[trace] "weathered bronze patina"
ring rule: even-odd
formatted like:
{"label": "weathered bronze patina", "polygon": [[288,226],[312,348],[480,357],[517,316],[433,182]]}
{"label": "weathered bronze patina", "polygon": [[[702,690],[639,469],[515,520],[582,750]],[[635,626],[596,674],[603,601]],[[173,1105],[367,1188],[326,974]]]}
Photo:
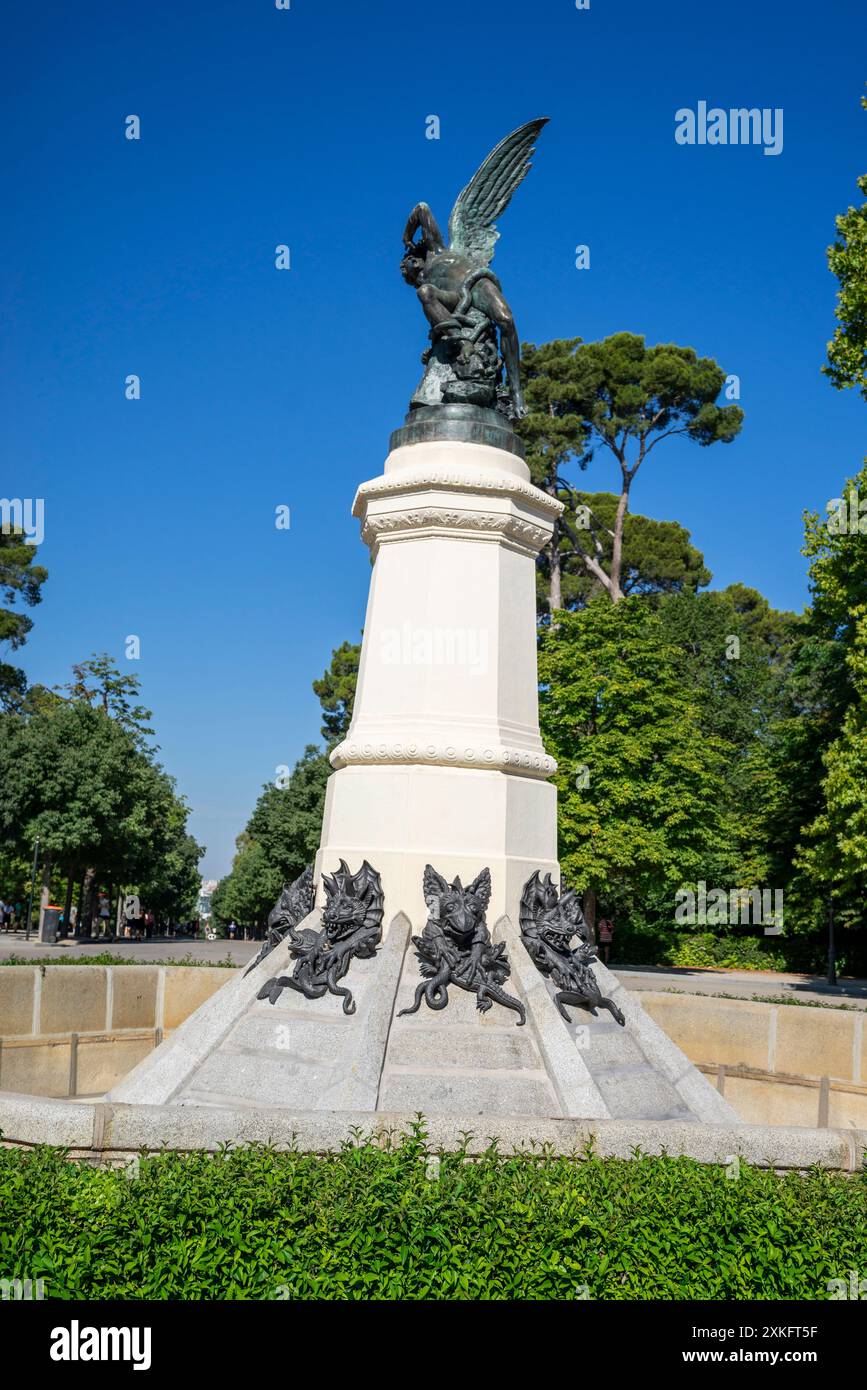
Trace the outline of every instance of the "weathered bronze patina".
{"label": "weathered bronze patina", "polygon": [[453,404],[498,410],[509,419],[521,418],[526,412],[521,390],[519,366],[519,340],[514,320],[497,278],[489,268],[498,234],[495,223],[528,171],[534,143],[547,118],[527,122],[498,144],[457,198],[449,220],[448,246],[427,203],[418,203],[411,213],[403,233],[404,255],[400,266],[404,280],[415,288],[430,326],[431,347],[422,355],[426,371],[411,401],[411,409]]}

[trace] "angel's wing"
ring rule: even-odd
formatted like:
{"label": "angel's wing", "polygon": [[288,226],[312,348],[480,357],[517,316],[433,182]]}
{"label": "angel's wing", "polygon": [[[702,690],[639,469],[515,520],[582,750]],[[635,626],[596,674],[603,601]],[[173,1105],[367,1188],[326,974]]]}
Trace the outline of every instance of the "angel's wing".
{"label": "angel's wing", "polygon": [[549,118],[540,118],[524,124],[498,144],[457,198],[449,220],[449,249],[485,265],[491,261],[498,235],[495,222],[507,206],[514,192],[528,171],[535,140]]}

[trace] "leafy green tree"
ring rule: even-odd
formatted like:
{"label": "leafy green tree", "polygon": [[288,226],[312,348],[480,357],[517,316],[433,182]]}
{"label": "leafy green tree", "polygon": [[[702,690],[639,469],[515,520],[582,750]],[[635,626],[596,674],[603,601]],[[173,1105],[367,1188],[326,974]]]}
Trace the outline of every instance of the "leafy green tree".
{"label": "leafy green tree", "polygon": [[[754,845],[763,846],[769,882],[785,891],[787,934],[824,930],[829,893],[834,891],[841,920],[855,922],[863,912],[864,898],[857,890],[852,861],[842,852],[841,825],[850,819],[857,826],[858,812],[845,788],[858,744],[860,607],[867,592],[867,517],[860,515],[856,500],[867,493],[866,466],[844,486],[845,513],[832,506],[829,515],[805,514],[805,553],[810,560],[811,605],[790,631],[791,639],[785,658],[785,675],[778,692],[780,703],[778,714],[749,756],[750,787],[748,813]],[[764,633],[773,647],[779,638]]]}
{"label": "leafy green tree", "polygon": [[566,516],[557,524],[548,553],[550,611],[562,608],[563,551],[567,541],[575,564],[602,587],[616,603],[624,594],[624,533],[632,486],[639,469],[661,441],[680,434],[705,447],[717,442],[731,443],[740,430],[744,414],[738,406],[716,404],[727,377],[713,359],[699,358],[693,349],[665,343],[648,348],[642,336],[622,332],[589,345],[575,339],[523,346],[523,372],[529,413],[520,425],[533,482],[554,496],[573,505],[578,497],[563,471],[572,462],[585,469],[599,446],[614,457],[620,481],[612,524],[592,515],[585,532],[573,527]]}
{"label": "leafy green tree", "polygon": [[172,875],[188,896],[190,856],[200,857],[202,851],[186,833],[187,808],[167,773],[153,759],[152,751],[142,747],[140,730],[130,721],[122,721],[85,698],[53,699],[44,700],[19,715],[6,714],[0,721],[0,783],[5,788],[0,813],[0,847],[24,857],[39,836],[43,863],[43,882],[48,885],[52,871],[61,872],[70,880],[67,908],[71,897],[71,883],[83,877],[88,885],[82,920],[88,919],[92,889],[100,879],[115,885],[148,883],[156,891],[172,891]]}
{"label": "leafy green tree", "polygon": [[8,848],[24,853],[38,835],[46,868],[61,866],[71,875],[85,864],[110,865],[115,854],[129,855],[133,825],[138,813],[136,796],[141,784],[141,769],[137,764],[137,751],[126,733],[104,713],[80,704],[66,703],[26,721],[7,716],[0,727],[0,775],[5,791],[0,818],[0,835]]}
{"label": "leafy green tree", "polygon": [[[720,803],[730,817],[737,836],[737,853],[729,868],[726,881],[739,887],[782,885],[780,859],[774,849],[774,836],[782,830],[779,817],[791,815],[791,800],[784,803],[774,770],[772,751],[779,739],[783,722],[791,713],[789,694],[793,655],[802,622],[794,614],[775,611],[758,591],[736,583],[725,590],[698,594],[683,592],[664,598],[658,608],[665,639],[681,652],[681,676],[697,698],[702,732],[721,737],[732,749],[720,788]],[[778,818],[772,834],[771,817]]]}
{"label": "leafy green tree", "polygon": [[177,795],[173,782],[167,778],[164,793],[163,811],[157,842],[153,847],[148,861],[140,857],[137,865],[138,879],[134,883],[145,906],[152,910],[159,922],[184,921],[193,916],[201,882],[199,862],[205,850],[186,829],[189,809],[184,799]]}
{"label": "leafy green tree", "polygon": [[577,613],[560,613],[557,625],[543,633],[539,658],[541,725],[546,746],[558,758],[559,856],[566,881],[589,896],[591,916],[596,896],[621,903],[636,897],[666,900],[670,917],[677,887],[703,877],[711,880],[719,864],[731,862],[733,833],[719,795],[731,749],[722,739],[703,730],[700,701],[682,675],[682,654],[666,639],[660,615],[640,598],[623,598],[616,606],[599,597]]}
{"label": "leafy green tree", "polygon": [[[857,386],[867,400],[867,201],[857,208],[851,206],[835,219],[837,239],[827,252],[828,266],[839,282],[836,313],[838,325],[828,346],[828,365],[821,368],[838,390]],[[867,197],[867,173],[856,180],[861,194]],[[861,105],[867,111],[867,97],[861,96]]]}
{"label": "leafy green tree", "polygon": [[[19,600],[31,608],[41,601],[41,588],[47,578],[47,569],[34,563],[37,547],[27,542],[22,531],[12,527],[0,528],[0,592],[5,603],[12,604]],[[0,641],[14,652],[23,645],[32,626],[32,619],[26,614],[12,608],[0,607]],[[8,710],[18,708],[28,686],[23,670],[5,661],[0,661],[0,708]]]}
{"label": "leafy green tree", "polygon": [[725,590],[697,594],[689,589],[665,597],[658,606],[664,638],[682,652],[681,674],[699,696],[703,731],[720,735],[745,757],[753,744],[785,710],[783,688],[788,675],[798,621],[795,614],[775,611],[758,591],[736,584]]}
{"label": "leafy green tree", "polygon": [[[621,585],[624,595],[641,594],[652,597],[684,590],[693,591],[709,583],[712,576],[704,563],[704,557],[691,543],[689,532],[677,522],[658,521],[642,515],[627,513],[624,523]],[[611,561],[613,529],[618,502],[614,494],[570,491],[566,504],[565,525],[588,536],[595,518],[594,544],[598,541],[600,565],[608,569]],[[570,610],[583,606],[591,597],[605,592],[604,587],[583,565],[571,564],[575,554],[567,538],[559,547],[561,607]],[[537,600],[540,619],[544,620],[550,611],[548,601],[551,589],[551,548],[545,548],[537,568]]]}
{"label": "leafy green tree", "polygon": [[224,925],[233,919],[239,925],[256,931],[265,927],[268,916],[280,892],[283,881],[280,871],[270,863],[262,846],[249,841],[236,854],[230,874],[219,883],[212,897],[212,910],[219,924]]}
{"label": "leafy green tree", "polygon": [[345,738],[351,721],[361,652],[360,644],[345,642],[332,653],[331,664],[321,678],[313,681],[313,688],[320,701],[323,712],[322,734],[329,749]]}
{"label": "leafy green tree", "polygon": [[828,515],[806,514],[804,552],[810,560],[811,604],[795,656],[791,716],[781,729],[776,771],[783,805],[796,805],[798,826],[790,826],[787,847],[794,869],[790,876],[791,896],[806,920],[822,921],[830,894],[834,895],[842,920],[853,924],[864,918],[865,882],[859,865],[863,852],[862,824],[867,813],[867,783],[860,777],[864,713],[864,606],[867,593],[867,515],[861,510],[860,499],[867,499],[867,462],[846,484]]}
{"label": "leafy green tree", "polygon": [[852,610],[853,638],[846,660],[852,679],[852,697],[838,737],[830,744],[824,756],[824,776],[822,784],[822,808],[812,824],[806,828],[799,854],[799,865],[811,879],[841,900],[849,924],[861,924],[867,897],[867,603]]}
{"label": "leafy green tree", "polygon": [[814,513],[805,514],[805,541],[803,552],[810,561],[811,616],[810,631],[824,640],[841,643],[848,649],[853,643],[856,624],[856,612],[867,593],[867,459],[859,472],[844,483],[840,498],[833,500],[843,506],[832,506],[824,517]]}
{"label": "leafy green tree", "polygon": [[136,675],[122,675],[113,658],[107,653],[93,653],[89,660],[72,666],[74,681],[58,688],[67,693],[70,699],[97,706],[124,728],[133,732],[137,737],[150,736],[154,731],[148,726],[153,713],[139,704],[133,704],[132,700],[139,694],[140,682]]}
{"label": "leafy green tree", "polygon": [[247,825],[247,832],[251,840],[260,846],[268,862],[287,881],[297,877],[312,860],[318,848],[321,834],[326,782],[332,770],[327,759],[315,745],[308,745],[283,788],[266,783]]}

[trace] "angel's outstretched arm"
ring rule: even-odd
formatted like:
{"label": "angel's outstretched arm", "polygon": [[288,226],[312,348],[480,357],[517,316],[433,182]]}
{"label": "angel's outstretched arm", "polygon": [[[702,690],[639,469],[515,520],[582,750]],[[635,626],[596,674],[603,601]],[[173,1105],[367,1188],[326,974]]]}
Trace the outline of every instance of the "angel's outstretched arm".
{"label": "angel's outstretched arm", "polygon": [[422,202],[415,206],[409,216],[403,235],[404,246],[411,246],[416,230],[420,227],[430,250],[437,251],[444,249],[445,245],[439,226],[429,206]]}

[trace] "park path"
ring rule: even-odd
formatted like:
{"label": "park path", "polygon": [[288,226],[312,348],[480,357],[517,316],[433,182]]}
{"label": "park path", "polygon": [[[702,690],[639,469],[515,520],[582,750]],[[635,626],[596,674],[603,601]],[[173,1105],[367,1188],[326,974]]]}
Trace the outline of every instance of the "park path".
{"label": "park path", "polygon": [[[629,991],[660,991],[677,990],[691,994],[721,994],[733,997],[748,998],[773,996],[802,1002],[867,1009],[867,979],[842,978],[836,987],[830,987],[822,976],[756,971],[745,972],[624,966],[616,965],[612,971]],[[73,953],[77,958],[97,955],[104,951],[135,961],[164,963],[169,960],[181,960],[188,956],[207,964],[223,963],[228,959],[236,966],[246,965],[258,951],[260,943],[228,940],[206,941],[187,939],[144,942],[61,942],[49,947],[33,941],[25,942],[21,933],[0,932],[0,961],[13,955],[23,958],[61,957]]]}

